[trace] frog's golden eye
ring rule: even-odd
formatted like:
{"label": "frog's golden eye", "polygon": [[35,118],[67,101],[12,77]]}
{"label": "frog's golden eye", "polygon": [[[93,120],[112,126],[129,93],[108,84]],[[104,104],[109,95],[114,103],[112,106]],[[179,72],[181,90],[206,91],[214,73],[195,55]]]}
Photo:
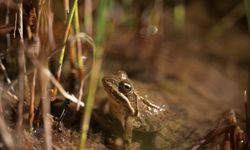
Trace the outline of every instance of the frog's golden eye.
{"label": "frog's golden eye", "polygon": [[119,91],[125,94],[130,92],[132,89],[133,88],[131,84],[125,81],[121,81],[119,84]]}

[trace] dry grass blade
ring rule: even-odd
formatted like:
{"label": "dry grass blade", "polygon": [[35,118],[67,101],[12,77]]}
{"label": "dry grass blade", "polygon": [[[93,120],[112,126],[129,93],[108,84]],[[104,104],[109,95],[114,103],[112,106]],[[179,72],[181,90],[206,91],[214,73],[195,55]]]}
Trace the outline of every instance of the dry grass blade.
{"label": "dry grass blade", "polygon": [[[248,142],[250,141],[250,67],[249,65],[248,74],[248,85],[247,89],[244,93],[246,112],[246,126],[247,132],[246,130],[247,134]],[[249,143],[248,146],[249,147],[250,147]]]}
{"label": "dry grass blade", "polygon": [[85,83],[84,79],[82,79],[80,84],[79,93],[78,91],[79,95],[78,98],[79,100],[77,104],[76,110],[79,111],[80,107],[80,103],[79,103],[83,96],[83,91],[84,83]]}
{"label": "dry grass blade", "polygon": [[24,77],[25,69],[25,63],[24,48],[23,31],[23,9],[22,11],[23,6],[22,3],[18,3],[18,29],[20,37],[19,42],[18,56],[19,72],[19,86],[18,97],[19,101],[18,108],[18,118],[16,127],[20,132],[21,128],[23,121],[23,106],[24,98],[25,76]]}
{"label": "dry grass blade", "polygon": [[0,115],[0,131],[1,137],[6,147],[10,150],[14,150],[15,148],[14,142],[12,137],[10,133],[8,132],[8,128],[3,118],[2,113]]}
{"label": "dry grass blade", "polygon": [[[63,40],[64,44],[67,42],[67,40],[70,32],[71,24],[73,19],[74,13],[75,15],[76,8],[78,5],[78,0],[74,0],[74,2],[71,10],[70,11],[69,17],[68,17],[66,30],[64,36],[64,42]],[[65,51],[66,48],[65,45],[62,46],[64,47],[62,47],[60,56],[59,61],[59,66],[56,76],[57,74],[56,79],[59,80],[60,80],[62,67],[63,61],[64,61]],[[52,95],[55,96],[57,95],[57,88],[55,87]]]}
{"label": "dry grass blade", "polygon": [[7,97],[8,96],[7,100],[10,102],[12,103],[10,104],[14,104],[14,105],[18,103],[18,101],[19,101],[17,96],[9,91],[7,91],[3,88],[5,87],[0,87],[0,92],[4,92],[3,91],[5,92],[3,93],[5,97],[5,93]]}
{"label": "dry grass blade", "polygon": [[95,45],[93,40],[92,37],[87,34],[83,32],[78,32],[80,33],[74,36],[70,36],[69,39],[69,41],[73,41],[73,42],[77,40],[78,39],[82,39],[80,40],[85,41],[92,46],[93,50],[95,49]]}
{"label": "dry grass blade", "polygon": [[14,90],[14,89],[12,85],[10,84],[12,84],[10,79],[7,73],[5,66],[3,64],[1,58],[0,61],[0,68],[1,68],[3,72],[7,82],[11,87],[10,86],[11,90],[15,91]]}
{"label": "dry grass blade", "polygon": [[31,90],[30,106],[29,111],[29,123],[30,131],[34,130],[33,129],[33,122],[35,115],[34,111],[35,109],[35,91],[36,81],[37,73],[37,69],[35,69],[34,72],[32,81]]}
{"label": "dry grass blade", "polygon": [[[10,36],[7,36],[10,34],[8,33],[14,30],[14,26],[3,26],[5,27],[0,27],[0,35],[3,35],[8,34],[6,35],[7,41],[7,43],[9,43],[11,42],[8,40]],[[11,44],[6,44],[9,45]],[[9,41],[10,42],[8,42],[8,41]]]}
{"label": "dry grass blade", "polygon": [[61,93],[64,97],[75,103],[79,103],[80,105],[80,106],[84,107],[84,103],[79,100],[73,95],[68,94],[61,85],[55,78],[47,68],[42,68],[42,71],[44,74],[45,75],[48,77],[55,86]]}
{"label": "dry grass blade", "polygon": [[[76,39],[77,53],[77,57],[76,61],[77,66],[78,74],[80,81],[79,95],[78,99],[81,100],[83,96],[84,84],[85,83],[84,80],[84,62],[82,58],[83,54],[83,49],[84,51],[83,47],[82,42],[80,38],[78,38]],[[76,35],[80,33],[80,26],[79,19],[78,8],[78,4],[75,9],[74,16],[74,25],[75,33]],[[79,102],[77,105],[77,111],[78,111],[80,107]],[[71,51],[73,50],[72,48]]]}
{"label": "dry grass blade", "polygon": [[18,117],[16,127],[20,134],[21,132],[23,121],[23,107],[24,99],[27,98],[27,92],[29,91],[27,75],[26,74],[26,67],[24,47],[24,37],[23,33],[24,29],[23,24],[23,3],[19,1],[18,6],[17,21],[18,27],[17,27],[19,35],[19,39],[18,47],[19,45],[18,52],[18,61],[19,75],[18,79],[19,83],[18,100],[19,98],[18,111]]}
{"label": "dry grass blade", "polygon": [[[10,13],[10,9],[8,6],[6,9],[5,24],[7,27],[10,23],[10,16],[9,18]],[[7,48],[9,48],[11,44],[11,40],[10,33],[6,33],[6,38],[7,42],[6,40],[7,46]],[[10,3],[9,0],[7,1],[7,5]],[[14,29],[13,27],[12,31]]]}
{"label": "dry grass blade", "polygon": [[248,29],[250,35],[250,1],[249,0],[245,0],[245,7],[247,19]]}
{"label": "dry grass blade", "polygon": [[[86,78],[87,80],[88,75],[85,74],[84,78],[83,75],[83,60],[82,60],[83,58],[81,50],[81,46],[79,46],[78,49],[78,58],[79,64],[78,62],[79,67],[79,71],[80,77],[81,82],[79,90],[79,95],[78,99],[81,100],[83,95],[83,89]],[[75,43],[76,40],[77,44],[77,45],[82,41],[86,42],[92,46],[93,51],[95,50],[95,46],[93,40],[90,36],[83,32],[80,32],[78,33],[74,36],[70,36],[69,39],[70,43]],[[80,105],[78,102],[77,106],[77,110],[79,110]]]}
{"label": "dry grass blade", "polygon": [[85,22],[84,20],[85,25],[86,33],[90,35],[92,35],[93,31],[93,26],[92,11],[92,0],[85,0],[85,13],[84,11],[85,17]]}
{"label": "dry grass blade", "polygon": [[15,147],[13,139],[11,135],[8,131],[8,127],[5,122],[3,115],[2,105],[1,101],[2,103],[2,92],[4,92],[2,89],[0,92],[0,131],[1,137],[4,143],[4,144],[8,149],[13,150],[15,149]]}
{"label": "dry grass blade", "polygon": [[185,5],[184,1],[181,0],[176,2],[176,6],[174,8],[174,24],[176,29],[179,30],[183,30],[185,23],[185,16],[186,18],[185,9]]}
{"label": "dry grass blade", "polygon": [[67,20],[69,13],[69,0],[64,0],[64,6],[65,16],[65,20]]}
{"label": "dry grass blade", "polygon": [[44,135],[46,148],[47,150],[51,150],[52,148],[52,140],[51,121],[48,115],[49,113],[50,115],[50,101],[48,96],[49,82],[49,78],[48,76],[44,76],[43,69],[44,68],[48,68],[48,65],[47,56],[50,52],[51,49],[53,49],[54,45],[53,24],[53,13],[51,9],[52,7],[52,1],[50,0],[40,0],[39,3],[38,19],[37,24],[37,30],[39,34],[40,44],[39,48],[40,48],[39,58],[40,58],[41,65],[38,66],[39,72],[39,77],[41,88],[42,112],[43,116],[44,130]]}
{"label": "dry grass blade", "polygon": [[[46,149],[48,150],[52,150],[52,144],[51,127],[51,123],[48,115],[50,112],[50,102],[48,98],[48,92],[47,94],[48,84],[48,76],[43,76],[43,72],[40,72],[40,79],[41,87],[42,99],[41,97],[42,103],[42,111],[43,117],[44,129],[45,137]],[[41,70],[41,68],[38,69]]]}
{"label": "dry grass blade", "polygon": [[219,22],[213,26],[209,34],[208,35],[209,38],[213,39],[214,37],[218,37],[222,35],[226,30],[230,28],[243,16],[245,12],[244,11],[244,3],[242,3],[244,2],[240,3],[233,8],[227,15],[220,20],[220,22]]}

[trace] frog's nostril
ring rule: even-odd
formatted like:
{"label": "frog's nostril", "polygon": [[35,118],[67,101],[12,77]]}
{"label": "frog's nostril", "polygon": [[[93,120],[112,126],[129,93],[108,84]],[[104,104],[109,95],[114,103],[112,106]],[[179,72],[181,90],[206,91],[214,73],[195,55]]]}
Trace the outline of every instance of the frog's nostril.
{"label": "frog's nostril", "polygon": [[113,79],[109,77],[103,77],[102,81],[104,85],[105,84],[114,84],[115,81]]}
{"label": "frog's nostril", "polygon": [[110,78],[108,77],[103,77],[102,81],[105,82],[110,82]]}

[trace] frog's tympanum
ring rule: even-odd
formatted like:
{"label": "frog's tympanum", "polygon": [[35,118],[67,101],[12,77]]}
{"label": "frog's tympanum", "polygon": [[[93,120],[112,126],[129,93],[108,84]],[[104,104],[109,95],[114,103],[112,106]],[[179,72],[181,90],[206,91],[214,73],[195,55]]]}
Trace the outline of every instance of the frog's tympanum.
{"label": "frog's tympanum", "polygon": [[134,82],[128,78],[127,74],[123,71],[119,71],[115,74],[110,76],[105,76],[102,81],[105,89],[109,96],[110,104],[110,111],[113,117],[117,118],[122,125],[124,131],[123,136],[125,143],[125,149],[132,149],[131,146],[134,142],[134,137],[135,132],[146,133],[151,133],[153,137],[152,140],[152,144],[154,145],[154,149],[158,149],[173,150],[171,149],[179,150],[188,149],[192,145],[190,141],[190,130],[174,111],[172,111],[168,105],[163,104],[167,102],[158,102],[157,99],[148,99],[149,96],[140,94],[140,90]]}

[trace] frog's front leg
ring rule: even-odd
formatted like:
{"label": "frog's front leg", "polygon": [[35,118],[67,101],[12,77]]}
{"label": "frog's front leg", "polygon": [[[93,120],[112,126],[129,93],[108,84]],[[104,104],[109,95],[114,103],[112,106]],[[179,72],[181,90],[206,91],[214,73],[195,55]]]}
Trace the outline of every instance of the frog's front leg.
{"label": "frog's front leg", "polygon": [[123,137],[125,141],[126,145],[128,142],[128,144],[132,143],[132,139],[133,129],[133,118],[132,117],[128,117],[125,119],[124,134],[123,132],[124,136],[123,134],[124,137]]}
{"label": "frog's front leg", "polygon": [[138,122],[134,117],[132,117],[128,116],[125,120],[124,132],[123,136],[125,144],[125,149],[128,150],[139,150],[140,148],[140,144],[136,142],[134,142],[132,141],[133,135],[133,131],[135,128],[139,128],[140,126],[139,120]]}

